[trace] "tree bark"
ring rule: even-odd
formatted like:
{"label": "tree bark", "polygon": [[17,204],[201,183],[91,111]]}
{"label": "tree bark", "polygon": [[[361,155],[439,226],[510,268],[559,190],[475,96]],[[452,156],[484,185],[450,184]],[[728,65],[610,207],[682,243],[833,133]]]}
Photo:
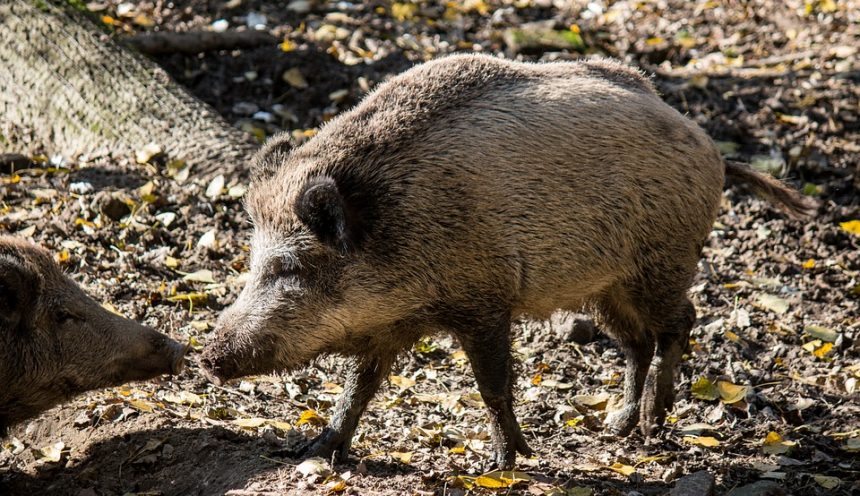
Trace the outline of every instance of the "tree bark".
{"label": "tree bark", "polygon": [[206,176],[221,172],[229,177],[243,176],[248,160],[257,146],[247,134],[231,126],[214,110],[177,84],[155,63],[117,43],[86,15],[66,0],[0,0],[0,147],[0,151],[31,151],[40,148],[65,156],[108,153],[114,156],[132,154],[150,143],[156,143],[169,158],[187,161],[194,173]]}

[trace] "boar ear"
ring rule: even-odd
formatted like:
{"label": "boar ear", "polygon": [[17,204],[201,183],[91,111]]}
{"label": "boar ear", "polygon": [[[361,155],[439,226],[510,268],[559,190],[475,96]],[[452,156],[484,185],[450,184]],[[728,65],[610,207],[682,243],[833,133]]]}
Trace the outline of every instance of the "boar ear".
{"label": "boar ear", "polygon": [[291,136],[289,132],[284,132],[270,139],[255,155],[251,162],[251,178],[252,182],[264,181],[272,177],[287,161],[294,144]]}
{"label": "boar ear", "polygon": [[345,199],[334,179],[328,176],[320,176],[309,180],[298,197],[295,211],[300,221],[307,225],[321,241],[343,253],[347,252],[355,248],[363,235],[362,228],[358,215]]}
{"label": "boar ear", "polygon": [[12,257],[0,256],[0,323],[4,329],[17,329],[25,320],[27,312],[32,311],[34,302],[36,298],[39,284],[39,279],[31,269]]}

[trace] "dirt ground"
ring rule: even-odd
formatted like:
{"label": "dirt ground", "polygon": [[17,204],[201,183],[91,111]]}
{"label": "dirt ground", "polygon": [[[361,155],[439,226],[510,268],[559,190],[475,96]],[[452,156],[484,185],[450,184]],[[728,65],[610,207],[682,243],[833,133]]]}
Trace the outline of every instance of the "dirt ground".
{"label": "dirt ground", "polygon": [[[609,338],[563,319],[518,324],[516,348],[520,363],[516,410],[536,457],[518,460],[517,482],[484,474],[489,451],[485,416],[471,373],[457,344],[445,336],[430,337],[404,356],[362,420],[348,461],[331,467],[324,461],[303,465],[286,454],[324,424],[342,383],[336,356],[289,375],[253,377],[221,387],[205,382],[195,361],[220,311],[238,295],[246,268],[249,230],[240,184],[216,185],[176,166],[137,164],[127,157],[45,157],[30,169],[0,174],[0,228],[51,248],[68,273],[98,299],[195,347],[181,375],[84,395],[12,430],[0,449],[0,494],[119,495],[419,494],[658,495],[711,474],[717,494],[860,495],[860,226],[850,223],[860,218],[860,1],[600,1],[524,0],[401,3],[298,0],[292,2],[163,0],[125,4],[112,1],[88,4],[121,37],[139,31],[205,29],[221,18],[234,28],[257,23],[285,41],[282,46],[193,56],[169,55],[157,59],[175,78],[238,125],[262,138],[285,129],[304,140],[322,122],[358,101],[373,85],[417,62],[454,51],[480,51],[529,60],[569,59],[592,54],[613,55],[652,72],[664,99],[707,129],[726,155],[776,174],[823,203],[812,221],[794,221],[739,190],[728,189],[692,291],[699,318],[677,380],[678,401],[664,429],[655,437],[604,435],[601,422],[619,396],[624,359]],[[551,30],[554,42],[521,43],[510,28]]]}

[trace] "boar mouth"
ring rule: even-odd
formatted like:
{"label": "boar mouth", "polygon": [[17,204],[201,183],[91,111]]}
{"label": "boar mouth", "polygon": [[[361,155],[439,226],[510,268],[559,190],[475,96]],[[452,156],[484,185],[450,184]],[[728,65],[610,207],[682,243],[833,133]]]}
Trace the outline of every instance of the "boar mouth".
{"label": "boar mouth", "polygon": [[205,377],[217,386],[221,386],[229,380],[245,376],[270,373],[280,369],[271,355],[267,356],[255,353],[237,355],[231,354],[217,356],[216,353],[204,353],[204,355],[200,361],[201,368]]}

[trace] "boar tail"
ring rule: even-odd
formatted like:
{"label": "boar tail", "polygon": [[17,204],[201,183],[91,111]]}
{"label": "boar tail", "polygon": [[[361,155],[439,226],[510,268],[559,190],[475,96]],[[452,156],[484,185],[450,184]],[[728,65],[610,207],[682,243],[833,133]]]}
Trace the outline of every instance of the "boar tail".
{"label": "boar tail", "polygon": [[818,202],[788,187],[778,180],[768,175],[757,172],[745,164],[732,161],[725,161],[725,172],[727,177],[746,185],[756,194],[772,202],[776,203],[791,216],[797,218],[809,218],[817,211]]}

